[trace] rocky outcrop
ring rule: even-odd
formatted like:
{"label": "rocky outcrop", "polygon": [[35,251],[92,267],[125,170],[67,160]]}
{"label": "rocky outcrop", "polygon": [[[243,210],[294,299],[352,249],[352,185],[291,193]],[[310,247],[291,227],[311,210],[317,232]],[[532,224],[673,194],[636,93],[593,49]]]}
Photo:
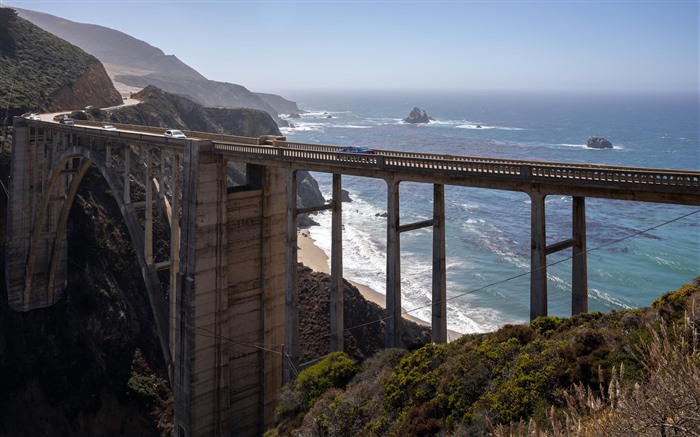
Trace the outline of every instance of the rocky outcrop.
{"label": "rocky outcrop", "polygon": [[48,108],[49,111],[56,111],[86,107],[88,105],[96,107],[107,107],[119,105],[123,102],[121,95],[114,87],[102,64],[96,59],[89,65],[84,74],[78,77],[74,83],[68,84],[61,88],[53,98]]}
{"label": "rocky outcrop", "polygon": [[0,86],[0,115],[4,117],[30,111],[51,112],[81,108],[89,105],[112,106],[122,103],[121,96],[114,87],[101,63],[94,57],[75,46],[43,30],[30,22],[19,17],[13,8],[0,7]]}
{"label": "rocky outcrop", "polygon": [[[330,322],[330,278],[328,274],[313,271],[301,263],[298,269],[300,353],[300,361],[310,361],[326,355],[330,352],[328,339]],[[344,321],[345,327],[357,327],[345,332],[345,352],[359,358],[367,358],[384,348],[386,323],[367,323],[373,321],[384,321],[387,316],[386,310],[375,303],[365,300],[358,288],[343,280]],[[431,342],[431,328],[403,318],[402,341],[406,349],[413,349]]]}
{"label": "rocky outcrop", "polygon": [[301,112],[297,105],[297,103],[286,99],[278,95],[263,93],[254,93],[259,97],[266,103],[272,107],[280,114],[290,114],[297,113]]}
{"label": "rocky outcrop", "polygon": [[[306,171],[302,170],[297,172],[297,200],[299,208],[311,207],[325,204],[325,199],[321,193],[317,181]],[[300,214],[298,217],[298,226],[304,228],[318,224],[307,214]]]}
{"label": "rocky outcrop", "polygon": [[590,136],[587,142],[587,147],[591,148],[602,149],[612,149],[613,147],[612,143],[606,139],[601,137],[595,136]]}
{"label": "rocky outcrop", "polygon": [[136,124],[205,132],[211,132],[247,136],[274,135],[281,135],[278,126],[269,114],[261,110],[246,108],[211,108],[205,107],[187,98],[164,91],[154,86],[149,86],[132,96],[136,99],[141,100],[139,104],[112,110],[108,120],[118,123]]}
{"label": "rocky outcrop", "polygon": [[417,124],[418,123],[429,123],[432,118],[428,116],[425,110],[424,110],[415,106],[407,117],[403,119],[404,122],[409,123]]}
{"label": "rocky outcrop", "polygon": [[153,73],[141,76],[133,75],[116,75],[114,80],[135,87],[145,88],[151,85],[173,94],[184,96],[206,107],[250,108],[263,110],[272,116],[280,126],[287,126],[286,122],[280,119],[276,110],[257,95],[240,85],[203,79],[199,80],[186,78],[174,78],[164,74]]}

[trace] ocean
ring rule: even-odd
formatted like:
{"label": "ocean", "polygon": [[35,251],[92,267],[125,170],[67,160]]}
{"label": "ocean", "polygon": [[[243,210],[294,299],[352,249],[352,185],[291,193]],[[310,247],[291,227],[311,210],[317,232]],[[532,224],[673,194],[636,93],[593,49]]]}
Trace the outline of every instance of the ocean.
{"label": "ocean", "polygon": [[[700,170],[700,104],[698,94],[567,94],[472,92],[449,93],[393,92],[301,92],[285,94],[305,111],[300,118],[288,119],[294,126],[281,129],[289,141],[485,157],[680,169]],[[530,201],[525,193],[445,186],[448,328],[463,333],[492,331],[505,324],[529,321]],[[586,202],[589,310],[605,312],[647,306],[662,293],[673,290],[700,275],[700,207],[694,207],[587,198]],[[385,294],[386,240],[386,182],[380,179],[343,176],[343,185],[353,200],[343,205],[344,231],[344,276]],[[412,315],[430,321],[432,230],[428,228],[401,234],[402,307]],[[571,315],[571,250],[548,255],[548,315],[564,317]],[[428,184],[400,183],[400,224],[432,218],[432,186]],[[571,197],[550,196],[546,198],[547,244],[570,238]],[[330,255],[330,213],[319,214],[310,232],[319,247]],[[427,125],[412,125],[401,122],[415,106],[423,109],[435,120]],[[594,134],[612,141],[614,149],[599,150],[586,148],[587,139]],[[313,173],[327,199],[331,197],[331,174]]]}

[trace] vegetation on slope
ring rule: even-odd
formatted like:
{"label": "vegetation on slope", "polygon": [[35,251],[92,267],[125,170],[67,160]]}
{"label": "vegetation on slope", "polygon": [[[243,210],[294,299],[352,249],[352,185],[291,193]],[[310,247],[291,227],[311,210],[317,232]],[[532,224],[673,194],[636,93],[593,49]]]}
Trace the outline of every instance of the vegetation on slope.
{"label": "vegetation on slope", "polygon": [[48,110],[51,105],[51,99],[61,88],[76,81],[96,59],[77,47],[43,30],[18,16],[15,10],[0,6],[0,80],[0,108],[3,118],[8,110],[10,115],[18,115],[24,112]]}
{"label": "vegetation on slope", "polygon": [[[563,319],[551,317],[538,318],[529,325],[508,325],[491,334],[472,334],[446,345],[427,345],[413,352],[389,349],[362,363],[353,379],[347,384],[291,384],[284,388],[277,427],[267,435],[394,435],[399,436],[456,435],[464,436],[485,435],[582,435],[580,430],[596,430],[583,435],[664,435],[665,430],[674,430],[681,435],[700,434],[700,347],[698,334],[700,315],[695,308],[700,294],[699,279],[663,296],[649,308],[618,312],[585,314]],[[326,387],[327,391],[310,405],[306,392],[309,386]],[[310,369],[302,372],[299,378],[308,380]],[[332,367],[333,363],[322,361],[321,366]]]}

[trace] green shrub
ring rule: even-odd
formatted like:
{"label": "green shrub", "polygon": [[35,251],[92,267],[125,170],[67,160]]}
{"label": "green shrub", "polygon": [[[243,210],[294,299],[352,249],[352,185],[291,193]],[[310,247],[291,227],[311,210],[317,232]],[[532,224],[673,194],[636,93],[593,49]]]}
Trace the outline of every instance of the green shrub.
{"label": "green shrub", "polygon": [[491,382],[494,388],[486,392],[483,398],[495,419],[501,423],[506,423],[527,417],[533,413],[538,405],[544,404],[548,396],[556,385],[555,371],[560,360],[556,348],[550,348],[548,343],[538,341],[533,344],[529,351],[518,354],[513,361],[506,366],[500,367]]}
{"label": "green shrub", "polygon": [[130,391],[139,395],[149,400],[153,400],[158,397],[156,389],[153,384],[153,382],[148,376],[138,374],[134,374],[128,379],[127,386]]}
{"label": "green shrub", "polygon": [[551,316],[541,316],[530,322],[530,326],[534,331],[541,335],[545,337],[549,337],[556,331],[560,324],[561,319]]}
{"label": "green shrub", "polygon": [[524,345],[530,342],[536,334],[530,326],[522,324],[516,325],[507,324],[502,327],[494,334],[496,341],[503,342],[512,339],[516,339],[519,344]]}
{"label": "green shrub", "polygon": [[297,394],[296,396],[300,403],[299,408],[303,411],[308,410],[322,394],[333,388],[344,388],[349,381],[358,373],[359,367],[355,361],[346,354],[342,352],[333,352],[317,363],[301,371],[298,377],[290,383],[289,388]]}
{"label": "green shrub", "polygon": [[684,317],[684,313],[687,307],[688,299],[694,293],[698,292],[698,287],[692,284],[685,284],[677,290],[668,292],[663,295],[652,303],[652,308],[657,309],[661,317],[670,321],[680,321]]}
{"label": "green shrub", "polygon": [[390,410],[403,410],[420,404],[430,399],[434,396],[443,376],[441,366],[445,357],[445,345],[428,344],[403,358],[393,373],[383,383],[385,392],[386,408]]}

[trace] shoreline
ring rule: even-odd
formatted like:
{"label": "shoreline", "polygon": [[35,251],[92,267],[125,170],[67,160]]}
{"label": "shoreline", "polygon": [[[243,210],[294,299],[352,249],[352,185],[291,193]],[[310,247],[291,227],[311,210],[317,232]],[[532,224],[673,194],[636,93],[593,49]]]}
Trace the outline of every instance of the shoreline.
{"label": "shoreline", "polygon": [[[316,245],[314,240],[307,229],[302,229],[297,232],[297,244],[298,248],[297,253],[298,262],[300,262],[314,271],[323,273],[330,274],[329,259],[325,252]],[[386,309],[386,300],[384,295],[364,284],[350,280],[346,280],[357,288],[365,299],[376,304],[385,309]],[[403,317],[416,323],[425,326],[431,326],[430,322],[418,318],[409,314],[403,314]],[[455,331],[448,330],[448,342],[452,341],[464,335]]]}

